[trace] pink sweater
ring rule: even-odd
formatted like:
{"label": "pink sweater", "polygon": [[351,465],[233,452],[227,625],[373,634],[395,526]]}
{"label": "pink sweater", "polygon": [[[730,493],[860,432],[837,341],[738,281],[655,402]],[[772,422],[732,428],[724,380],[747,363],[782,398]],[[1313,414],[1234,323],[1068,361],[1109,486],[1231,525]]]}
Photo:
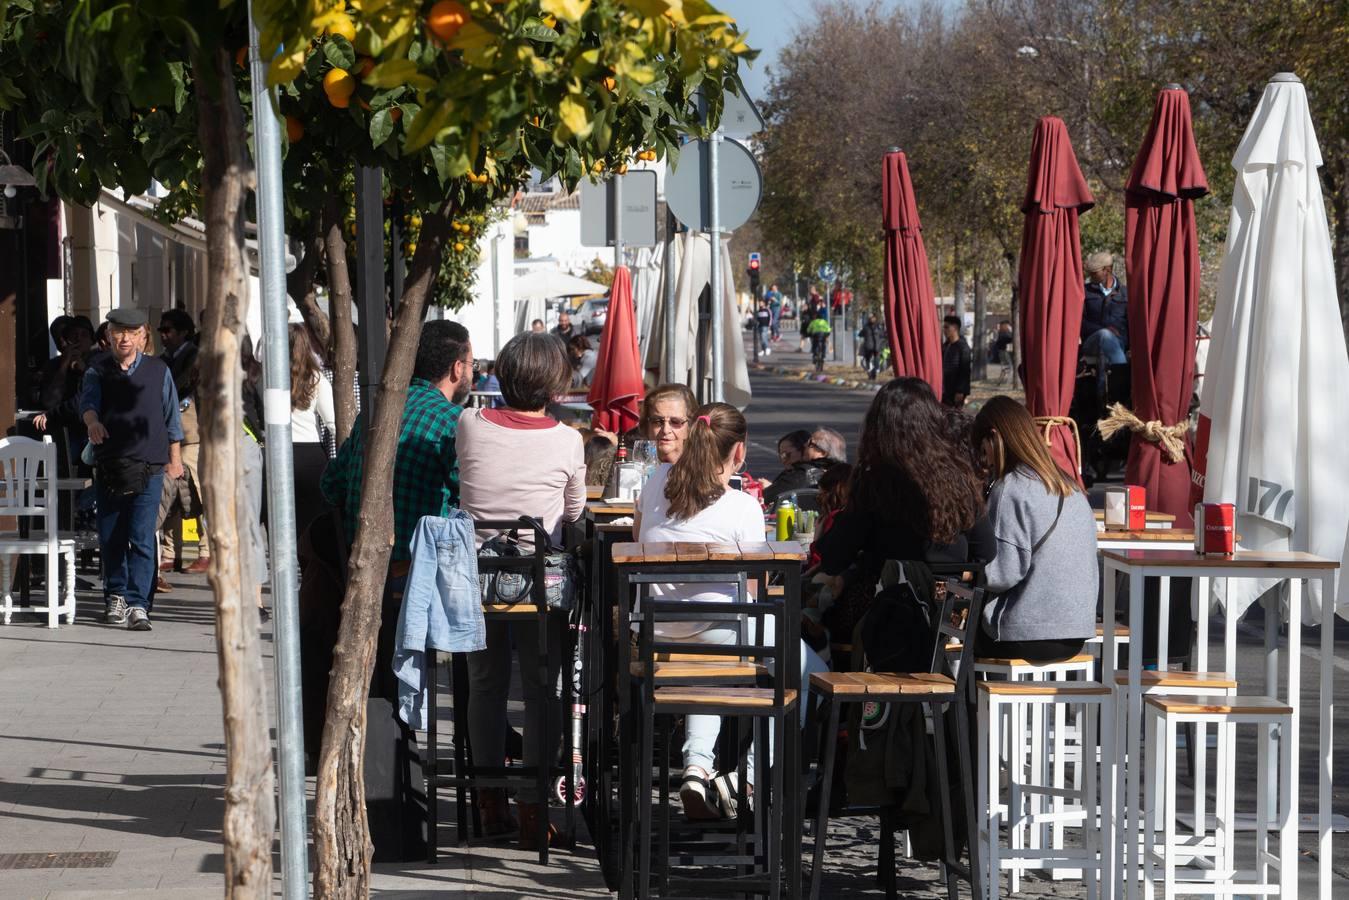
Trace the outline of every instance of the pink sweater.
{"label": "pink sweater", "polygon": [[[460,508],[476,519],[515,519],[523,515],[540,518],[555,544],[560,544],[562,523],[579,520],[586,501],[584,451],[580,435],[573,429],[553,422],[548,428],[523,428],[510,425],[511,416],[492,415],[494,411],[466,408],[459,419],[456,443],[460,483]],[[486,535],[479,534],[479,544]]]}

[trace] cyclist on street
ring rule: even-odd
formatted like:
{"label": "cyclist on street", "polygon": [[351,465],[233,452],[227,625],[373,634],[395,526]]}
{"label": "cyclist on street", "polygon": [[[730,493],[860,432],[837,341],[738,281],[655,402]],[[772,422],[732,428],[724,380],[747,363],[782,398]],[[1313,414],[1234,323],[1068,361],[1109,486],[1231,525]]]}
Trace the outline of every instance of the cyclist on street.
{"label": "cyclist on street", "polygon": [[812,352],[812,357],[817,372],[822,372],[827,346],[832,330],[827,312],[821,310],[819,314],[811,319],[806,329],[806,334],[810,337]]}

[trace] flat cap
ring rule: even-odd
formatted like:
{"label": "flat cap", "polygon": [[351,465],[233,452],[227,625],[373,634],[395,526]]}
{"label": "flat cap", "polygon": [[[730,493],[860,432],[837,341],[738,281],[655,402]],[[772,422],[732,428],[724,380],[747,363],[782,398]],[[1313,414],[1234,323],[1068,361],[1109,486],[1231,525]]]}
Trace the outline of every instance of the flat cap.
{"label": "flat cap", "polygon": [[130,328],[146,326],[148,322],[148,317],[145,311],[133,308],[117,308],[109,312],[106,317],[106,321],[114,326]]}

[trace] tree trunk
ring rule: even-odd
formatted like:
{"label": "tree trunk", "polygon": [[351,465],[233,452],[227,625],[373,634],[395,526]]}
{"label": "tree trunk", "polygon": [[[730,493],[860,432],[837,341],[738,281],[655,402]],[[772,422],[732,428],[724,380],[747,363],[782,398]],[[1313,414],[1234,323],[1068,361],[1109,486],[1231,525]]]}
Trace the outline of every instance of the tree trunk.
{"label": "tree trunk", "polygon": [[[244,141],[244,118],[234,85],[232,58],[222,50],[194,59],[199,106],[198,125],[203,155],[203,204],[207,251],[207,291],[202,322],[200,408],[202,486],[206,520],[211,524],[212,555],[208,576],[216,602],[216,629],[227,763],[223,828],[226,898],[270,898],[272,894],[272,848],[275,824],[275,804],[270,733],[263,698],[267,695],[255,608],[257,586],[239,535],[246,530],[247,503],[239,445],[242,417],[241,338],[249,294],[244,233],[245,202],[254,176]],[[213,85],[220,95],[211,97]]]}
{"label": "tree trunk", "polygon": [[973,275],[974,287],[973,366],[973,377],[977,380],[987,379],[988,353],[988,336],[986,328],[987,304],[986,288],[982,276],[982,267],[976,254],[976,264]]}
{"label": "tree trunk", "polygon": [[1022,332],[1019,313],[1020,298],[1019,293],[1019,272],[1017,256],[1009,251],[1004,256],[1009,269],[1011,289],[1011,295],[1009,316],[1013,331],[1013,338],[1011,346],[1012,362],[1012,383],[1013,387],[1021,386],[1021,350]]}
{"label": "tree trunk", "polygon": [[436,213],[426,216],[393,328],[392,339],[381,376],[378,398],[365,398],[365,403],[376,402],[370,428],[365,437],[365,464],[357,531],[348,566],[348,584],[343,603],[328,697],[317,781],[314,832],[316,857],[315,896],[326,898],[366,898],[369,893],[370,863],[373,851],[368,831],[363,778],[366,703],[380,623],[382,596],[391,552],[393,472],[403,409],[414,365],[425,308],[450,230],[453,205],[448,201]]}
{"label": "tree trunk", "polygon": [[321,310],[317,303],[316,275],[323,252],[323,240],[320,217],[316,214],[311,216],[300,239],[303,255],[287,278],[287,293],[295,303],[326,363],[331,367],[333,362],[332,331],[328,315]]}
{"label": "tree trunk", "polygon": [[[325,204],[322,224],[333,338],[334,401],[336,424],[336,441],[339,447],[351,433],[358,415],[358,406],[355,394],[357,357],[356,338],[352,320],[352,291],[350,273],[346,258],[346,242],[342,232],[342,216],[335,196]],[[371,402],[372,398],[365,398],[365,402]]]}

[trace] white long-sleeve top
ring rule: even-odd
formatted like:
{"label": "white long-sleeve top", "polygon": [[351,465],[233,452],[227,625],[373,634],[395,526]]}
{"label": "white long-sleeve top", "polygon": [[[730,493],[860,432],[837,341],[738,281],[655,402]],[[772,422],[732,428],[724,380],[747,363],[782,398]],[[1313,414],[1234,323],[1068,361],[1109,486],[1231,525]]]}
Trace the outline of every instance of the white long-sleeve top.
{"label": "white long-sleeve top", "polygon": [[291,408],[291,431],[293,443],[320,443],[319,421],[331,431],[335,431],[335,414],[332,388],[326,378],[317,375],[317,387],[308,406],[304,408]]}

